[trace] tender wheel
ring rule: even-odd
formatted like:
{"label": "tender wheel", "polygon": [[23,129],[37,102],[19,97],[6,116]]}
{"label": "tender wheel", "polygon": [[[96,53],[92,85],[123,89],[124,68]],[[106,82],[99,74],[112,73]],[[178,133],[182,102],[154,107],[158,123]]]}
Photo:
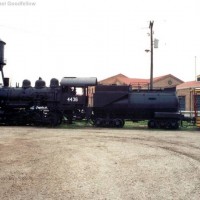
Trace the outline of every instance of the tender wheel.
{"label": "tender wheel", "polygon": [[166,125],[166,121],[159,121],[159,128],[164,129],[165,129]]}
{"label": "tender wheel", "polygon": [[98,118],[94,120],[94,125],[97,127],[101,127],[103,124],[103,119],[99,118]]}
{"label": "tender wheel", "polygon": [[151,128],[156,128],[157,126],[157,124],[155,120],[149,120],[148,123],[148,127]]}
{"label": "tender wheel", "polygon": [[179,124],[178,121],[171,121],[170,126],[171,129],[178,129],[179,128]]}
{"label": "tender wheel", "polygon": [[123,127],[125,122],[124,121],[123,119],[115,119],[114,122],[114,126],[118,128],[122,128]]}

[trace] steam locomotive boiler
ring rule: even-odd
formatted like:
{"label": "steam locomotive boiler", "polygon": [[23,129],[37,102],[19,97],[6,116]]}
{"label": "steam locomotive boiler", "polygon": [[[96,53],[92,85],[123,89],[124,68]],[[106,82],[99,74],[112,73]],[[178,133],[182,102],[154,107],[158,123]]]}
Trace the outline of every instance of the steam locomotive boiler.
{"label": "steam locomotive boiler", "polygon": [[128,86],[106,86],[100,85],[96,87],[94,98],[94,105],[93,112],[94,110],[93,121],[95,126],[100,127],[123,127],[125,120],[139,121],[144,120],[148,120],[148,126],[151,128],[167,128],[176,129],[179,127],[179,123],[182,116],[178,111],[179,108],[178,103],[178,99],[175,92],[169,92],[158,90],[133,90]]}
{"label": "steam locomotive boiler", "polygon": [[[92,77],[88,78],[65,77],[61,81],[60,86],[57,79],[53,78],[50,82],[50,86],[46,88],[46,84],[41,78],[35,82],[35,87],[31,87],[31,84],[29,80],[24,80],[21,87],[14,88],[10,87],[4,87],[0,88],[0,123],[6,124],[19,125],[33,124],[34,125],[48,125],[55,126],[60,124],[64,116],[67,118],[70,124],[75,112],[77,117],[80,113],[80,115],[86,112],[88,98],[87,97],[88,86],[93,86],[97,84],[97,79]],[[82,94],[77,94],[77,88],[82,89]]]}

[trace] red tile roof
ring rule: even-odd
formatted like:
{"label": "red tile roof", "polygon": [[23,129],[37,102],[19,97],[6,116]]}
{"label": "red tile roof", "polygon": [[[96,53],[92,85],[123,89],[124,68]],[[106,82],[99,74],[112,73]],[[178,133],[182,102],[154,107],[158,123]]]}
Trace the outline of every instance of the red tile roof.
{"label": "red tile roof", "polygon": [[[100,81],[100,83],[107,82],[109,84],[116,84],[114,83],[119,82],[121,84],[136,86],[148,86],[149,82],[150,84],[150,79],[132,78],[130,78],[120,73],[116,75]],[[181,84],[176,86],[176,87],[177,90],[181,89],[192,88],[200,88],[200,81],[194,81],[184,82],[171,74],[167,74],[167,75],[160,76],[158,77],[154,77],[153,80],[154,83],[161,80],[165,78],[172,77],[178,81],[183,83]]]}
{"label": "red tile roof", "polygon": [[166,74],[168,75],[165,75],[153,78],[153,82],[156,82],[161,80],[162,79],[170,77],[174,77],[172,78],[175,79],[180,82],[184,83],[185,82],[181,80],[171,74]]}
{"label": "red tile roof", "polygon": [[[108,84],[113,84],[117,82],[120,82],[121,84],[132,85],[138,85],[142,86],[147,85],[150,83],[150,79],[133,78],[130,78],[120,73],[116,75],[100,81],[100,83],[105,82],[110,82],[108,81],[113,80]],[[153,82],[156,82],[161,80],[161,79],[169,77],[169,76],[174,78],[183,83],[183,81],[174,76],[170,74],[166,74],[168,75],[165,75],[153,78]]]}
{"label": "red tile roof", "polygon": [[179,89],[196,88],[200,88],[200,82],[198,81],[188,81],[190,82],[185,82],[177,86],[176,89],[180,90]]}

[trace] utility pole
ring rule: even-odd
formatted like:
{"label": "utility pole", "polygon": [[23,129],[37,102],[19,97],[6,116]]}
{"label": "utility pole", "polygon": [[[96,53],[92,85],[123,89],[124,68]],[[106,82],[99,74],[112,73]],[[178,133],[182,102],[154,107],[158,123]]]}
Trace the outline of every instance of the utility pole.
{"label": "utility pole", "polygon": [[195,81],[197,81],[197,75],[196,62],[196,55],[195,57]]}
{"label": "utility pole", "polygon": [[149,27],[150,29],[150,47],[151,51],[150,49],[151,55],[150,53],[151,58],[150,71],[150,90],[154,89],[153,88],[153,27],[154,21],[150,21]]}

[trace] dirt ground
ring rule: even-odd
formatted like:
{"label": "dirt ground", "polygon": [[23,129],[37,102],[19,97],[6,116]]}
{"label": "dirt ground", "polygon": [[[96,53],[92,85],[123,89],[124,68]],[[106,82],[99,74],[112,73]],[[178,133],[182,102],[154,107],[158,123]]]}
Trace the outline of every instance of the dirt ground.
{"label": "dirt ground", "polygon": [[97,129],[93,128],[83,129],[52,129],[28,127],[0,127],[0,200],[11,199],[34,199],[38,200],[43,199],[81,199],[96,199],[100,200],[107,199],[124,199],[160,199],[200,199],[200,131],[151,131],[147,129]]}

